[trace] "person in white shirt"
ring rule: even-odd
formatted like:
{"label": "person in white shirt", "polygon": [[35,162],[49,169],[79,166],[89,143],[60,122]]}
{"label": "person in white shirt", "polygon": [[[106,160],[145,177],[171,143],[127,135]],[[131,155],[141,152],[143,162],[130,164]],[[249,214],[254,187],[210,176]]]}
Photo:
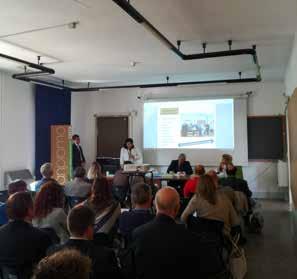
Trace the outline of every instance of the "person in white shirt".
{"label": "person in white shirt", "polygon": [[120,152],[120,164],[122,165],[126,162],[130,162],[134,164],[136,163],[138,164],[142,164],[143,161],[142,156],[142,155],[138,149],[134,146],[133,139],[131,138],[127,138]]}

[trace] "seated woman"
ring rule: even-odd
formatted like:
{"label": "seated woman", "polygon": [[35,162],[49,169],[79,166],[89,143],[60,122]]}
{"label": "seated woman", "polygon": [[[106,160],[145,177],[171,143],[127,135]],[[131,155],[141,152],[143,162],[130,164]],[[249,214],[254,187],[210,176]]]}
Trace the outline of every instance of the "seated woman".
{"label": "seated woman", "polygon": [[67,217],[63,208],[65,199],[62,186],[54,182],[47,182],[42,186],[35,199],[34,208],[34,214],[33,225],[38,228],[45,229],[50,228],[54,230],[59,238],[61,243],[65,242],[69,237],[67,229]]}
{"label": "seated woman", "polygon": [[[233,165],[233,158],[231,155],[227,154],[223,154],[222,157],[218,170],[219,176],[222,178],[227,177],[227,169],[229,165]],[[238,178],[243,179],[243,173],[242,168],[241,166],[237,166],[236,169],[236,175],[234,175]]]}
{"label": "seated woman", "polygon": [[205,174],[205,169],[203,165],[196,165],[194,174],[191,178],[191,179],[187,181],[185,185],[184,184],[183,193],[185,198],[189,198],[193,196],[194,195],[196,191],[196,187],[198,183],[199,179],[199,177]]}
{"label": "seated woman", "polygon": [[119,203],[113,200],[112,196],[111,189],[106,178],[102,177],[103,178],[96,178],[92,186],[91,196],[83,203],[94,211],[95,215],[94,233],[104,233],[108,234],[112,229],[115,225],[121,213],[121,209]]}
{"label": "seated woman", "polygon": [[98,164],[98,163],[94,161],[91,165],[88,171],[87,176],[87,182],[92,184],[96,178],[100,178],[103,177],[103,176],[100,164]]}
{"label": "seated woman", "polygon": [[238,225],[239,223],[238,217],[229,199],[225,195],[221,195],[217,194],[216,187],[214,183],[212,178],[208,175],[200,176],[199,182],[197,186],[195,195],[193,197],[182,214],[181,219],[184,223],[187,223],[188,217],[194,213],[196,213],[198,217],[209,219],[216,220],[224,222],[224,233],[229,234],[232,227]]}

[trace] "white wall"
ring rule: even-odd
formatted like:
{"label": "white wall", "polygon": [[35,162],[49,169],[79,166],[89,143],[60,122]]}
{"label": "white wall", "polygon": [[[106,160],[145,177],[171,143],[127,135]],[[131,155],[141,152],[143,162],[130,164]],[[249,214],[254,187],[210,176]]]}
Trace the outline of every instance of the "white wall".
{"label": "white wall", "polygon": [[[95,114],[102,115],[111,115],[132,114],[133,119],[132,124],[131,135],[134,139],[137,146],[141,149],[142,141],[142,132],[143,128],[142,119],[142,109],[143,101],[136,97],[165,98],[188,97],[197,96],[236,95],[250,91],[254,91],[248,102],[248,115],[273,115],[284,114],[284,108],[285,98],[281,95],[285,92],[284,84],[280,82],[262,82],[264,83],[211,86],[163,88],[145,89],[124,89],[95,92],[87,92],[73,93],[72,98],[72,104],[71,121],[74,132],[80,134],[86,158],[90,162],[95,159],[96,153],[96,131]],[[254,192],[260,197],[265,196],[278,197],[280,192],[277,186],[277,166],[275,162],[249,162],[249,166],[244,168],[244,174]]]}
{"label": "white wall", "polygon": [[292,49],[291,55],[287,68],[285,79],[285,81],[286,95],[291,96],[297,86],[297,33],[295,33],[295,37]]}
{"label": "white wall", "polygon": [[33,172],[34,168],[35,148],[35,119],[34,96],[33,88],[31,84],[12,79],[10,74],[0,72],[0,189],[4,189],[4,179],[3,175],[5,171],[21,169],[27,168]]}

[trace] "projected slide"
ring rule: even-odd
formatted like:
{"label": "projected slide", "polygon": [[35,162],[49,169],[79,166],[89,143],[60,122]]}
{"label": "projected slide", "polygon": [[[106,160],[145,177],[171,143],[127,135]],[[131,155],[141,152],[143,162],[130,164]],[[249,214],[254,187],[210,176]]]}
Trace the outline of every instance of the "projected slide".
{"label": "projected slide", "polygon": [[234,138],[233,99],[217,99],[215,100],[200,100],[186,101],[164,102],[148,102],[144,104],[144,148],[197,148],[234,149]]}

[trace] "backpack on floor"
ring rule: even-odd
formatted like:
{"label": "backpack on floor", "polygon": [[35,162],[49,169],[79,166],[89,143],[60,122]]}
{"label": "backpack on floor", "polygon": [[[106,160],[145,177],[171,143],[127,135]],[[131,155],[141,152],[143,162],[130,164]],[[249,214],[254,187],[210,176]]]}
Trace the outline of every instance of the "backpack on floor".
{"label": "backpack on floor", "polygon": [[260,212],[254,212],[250,217],[249,231],[253,233],[261,233],[264,225],[264,219]]}

